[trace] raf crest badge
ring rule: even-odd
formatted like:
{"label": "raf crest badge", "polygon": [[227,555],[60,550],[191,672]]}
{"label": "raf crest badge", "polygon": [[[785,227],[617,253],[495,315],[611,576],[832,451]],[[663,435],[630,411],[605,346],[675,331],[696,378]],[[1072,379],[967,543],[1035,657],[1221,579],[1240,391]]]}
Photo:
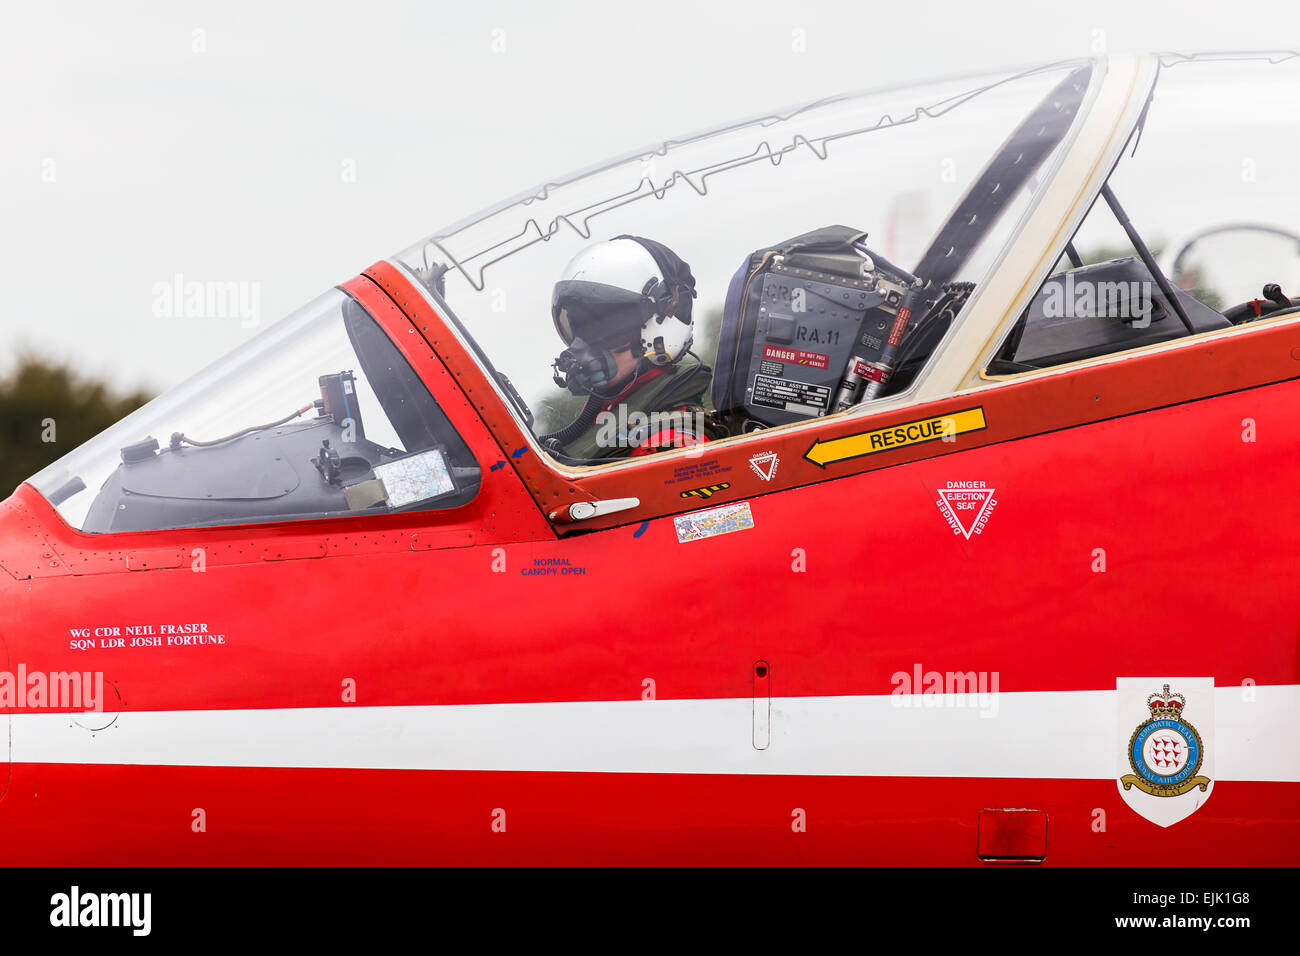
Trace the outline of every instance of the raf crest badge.
{"label": "raf crest badge", "polygon": [[1196,728],[1182,716],[1186,701],[1185,695],[1170,692],[1170,684],[1164,684],[1162,692],[1149,695],[1147,703],[1151,716],[1134,731],[1128,745],[1128,759],[1134,773],[1122,776],[1121,784],[1125,789],[1135,786],[1147,793],[1161,797],[1182,795],[1196,786],[1205,792],[1210,782],[1208,778],[1197,775],[1204,759],[1204,745]]}
{"label": "raf crest badge", "polygon": [[[1142,816],[1161,826],[1168,826],[1188,816],[1206,801],[1214,783],[1210,776],[1213,721],[1213,681],[1207,678],[1121,678],[1118,685],[1121,717],[1120,734],[1136,712],[1146,716],[1129,735],[1122,755],[1118,783],[1125,802]],[[1141,712],[1136,694],[1157,685],[1163,689],[1147,695]],[[1191,711],[1207,730],[1204,738],[1187,716]]]}

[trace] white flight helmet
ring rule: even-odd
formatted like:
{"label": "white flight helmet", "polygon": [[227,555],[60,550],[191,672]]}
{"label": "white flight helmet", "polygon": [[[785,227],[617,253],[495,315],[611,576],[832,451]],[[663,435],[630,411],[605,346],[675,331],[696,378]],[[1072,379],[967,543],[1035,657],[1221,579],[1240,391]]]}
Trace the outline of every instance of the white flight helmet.
{"label": "white flight helmet", "polygon": [[667,247],[653,240],[626,235],[587,246],[570,261],[553,290],[552,314],[555,327],[567,346],[573,347],[576,340],[603,352],[638,346],[643,357],[654,365],[669,365],[681,359],[693,342],[692,301],[695,295],[695,282],[688,265]]}

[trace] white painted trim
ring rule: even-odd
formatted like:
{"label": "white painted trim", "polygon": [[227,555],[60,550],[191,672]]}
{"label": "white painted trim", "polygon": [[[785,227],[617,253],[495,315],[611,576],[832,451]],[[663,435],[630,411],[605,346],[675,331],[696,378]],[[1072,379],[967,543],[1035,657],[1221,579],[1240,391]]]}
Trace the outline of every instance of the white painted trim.
{"label": "white painted trim", "polygon": [[[763,752],[753,748],[752,698],[387,707],[136,712],[120,714],[110,728],[92,734],[90,718],[62,713],[13,713],[11,759],[20,763],[573,772],[759,774],[1114,779],[1117,694],[1113,691],[1005,693],[968,701],[956,696],[859,696],[772,698],[771,745]],[[1252,687],[1256,700],[1247,703],[1239,686],[1215,689],[1217,779],[1300,782],[1300,684]]]}

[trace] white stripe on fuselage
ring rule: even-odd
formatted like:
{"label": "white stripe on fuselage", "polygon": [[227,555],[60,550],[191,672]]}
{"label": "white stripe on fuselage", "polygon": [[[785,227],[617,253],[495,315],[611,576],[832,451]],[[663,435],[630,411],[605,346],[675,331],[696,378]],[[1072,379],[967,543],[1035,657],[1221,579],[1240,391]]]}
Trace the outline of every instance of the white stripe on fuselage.
{"label": "white stripe on fuselage", "polygon": [[[1108,779],[1116,776],[1118,736],[1115,691],[1002,693],[973,706],[953,706],[953,696],[856,696],[772,698],[769,748],[754,749],[751,698],[287,709],[124,712],[108,728],[93,733],[85,727],[104,725],[110,715],[12,714],[11,760],[22,763],[443,770],[612,772]],[[1300,685],[1216,688],[1214,737],[1198,727],[1215,751],[1215,776],[1220,780],[1300,781]],[[1124,720],[1125,738],[1139,722],[1139,715]]]}

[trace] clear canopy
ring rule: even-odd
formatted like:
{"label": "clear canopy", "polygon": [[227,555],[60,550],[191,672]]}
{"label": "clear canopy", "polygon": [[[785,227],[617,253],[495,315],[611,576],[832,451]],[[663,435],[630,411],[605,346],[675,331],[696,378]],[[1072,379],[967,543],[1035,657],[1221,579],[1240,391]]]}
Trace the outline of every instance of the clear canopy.
{"label": "clear canopy", "polygon": [[[540,437],[563,427],[584,409],[582,398],[558,386],[552,364],[565,347],[552,321],[552,289],[570,260],[586,247],[624,235],[646,237],[666,246],[687,263],[696,280],[693,353],[709,367],[699,402],[728,430],[784,424],[803,413],[830,415],[837,386],[855,358],[887,364],[860,344],[877,342],[893,322],[912,273],[925,285],[909,335],[914,348],[898,357],[891,384],[854,395],[854,401],[907,389],[960,313],[971,283],[980,283],[1013,234],[1037,188],[1047,179],[1090,90],[1094,64],[1083,61],[922,87],[840,96],[753,118],[709,133],[678,139],[542,186],[491,211],[438,232],[397,257],[491,368],[523,398],[514,407]],[[732,288],[764,250],[790,250],[790,240],[810,235],[844,241],[836,256],[813,259],[821,289],[865,289],[839,325],[791,329],[789,349],[760,323],[757,348],[744,294]],[[799,392],[783,411],[764,413],[782,388]]]}
{"label": "clear canopy", "polygon": [[[696,281],[690,346],[676,362],[659,368],[658,398],[709,415],[709,439],[825,414],[910,387],[961,315],[966,297],[984,279],[1052,170],[1093,87],[1093,62],[1081,61],[918,88],[835,97],[674,141],[550,184],[434,235],[398,257],[498,381],[503,397],[537,436],[553,436],[593,404],[580,389],[558,387],[554,363],[565,346],[552,319],[552,289],[575,254],[621,235],[635,235],[681,259]],[[381,327],[346,292],[333,290],[36,475],[31,481],[73,526],[91,532],[149,530],[452,507],[472,499],[479,485],[479,467],[422,382]],[[545,446],[561,460],[612,458],[596,443],[584,453],[556,441]],[[632,385],[652,380],[641,364]]]}

